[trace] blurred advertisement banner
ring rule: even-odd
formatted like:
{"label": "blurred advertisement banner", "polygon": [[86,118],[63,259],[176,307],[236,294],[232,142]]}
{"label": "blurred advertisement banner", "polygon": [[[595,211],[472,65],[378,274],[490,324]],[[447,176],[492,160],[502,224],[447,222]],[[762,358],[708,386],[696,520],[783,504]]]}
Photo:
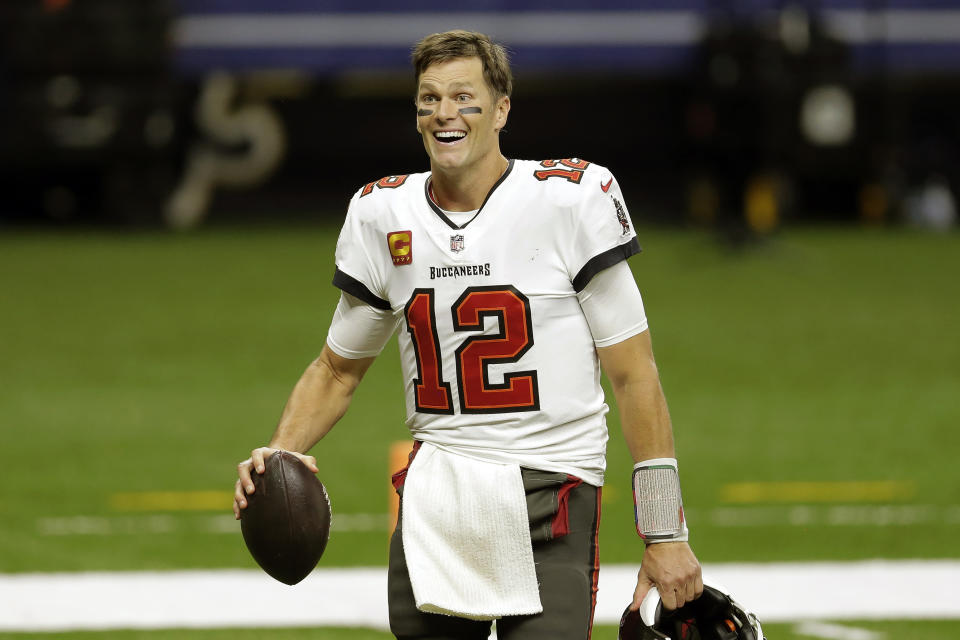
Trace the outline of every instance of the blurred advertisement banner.
{"label": "blurred advertisement banner", "polygon": [[828,34],[851,47],[854,65],[917,69],[960,69],[960,7],[956,2],[896,0],[882,3],[845,0],[785,3],[768,0],[734,0],[729,2],[644,0],[602,0],[585,8],[582,2],[563,0],[546,5],[530,0],[509,3],[482,0],[472,4],[469,11],[451,11],[449,3],[428,0],[412,3],[392,3],[374,0],[354,3],[289,0],[268,3],[256,0],[180,0],[180,17],[173,28],[179,69],[196,73],[212,68],[237,70],[295,68],[323,73],[368,69],[405,69],[411,44],[427,34],[457,28],[481,31],[510,46],[517,68],[585,70],[596,67],[667,71],[689,62],[710,24],[718,21],[776,23],[781,13],[797,7],[821,20]]}

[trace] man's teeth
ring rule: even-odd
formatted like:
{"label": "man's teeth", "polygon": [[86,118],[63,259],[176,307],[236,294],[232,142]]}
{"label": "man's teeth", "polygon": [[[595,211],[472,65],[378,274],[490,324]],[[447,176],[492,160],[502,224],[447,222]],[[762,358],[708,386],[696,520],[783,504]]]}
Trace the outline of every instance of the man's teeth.
{"label": "man's teeth", "polygon": [[436,138],[440,140],[451,141],[455,141],[461,139],[466,136],[466,133],[462,131],[439,131],[434,134]]}

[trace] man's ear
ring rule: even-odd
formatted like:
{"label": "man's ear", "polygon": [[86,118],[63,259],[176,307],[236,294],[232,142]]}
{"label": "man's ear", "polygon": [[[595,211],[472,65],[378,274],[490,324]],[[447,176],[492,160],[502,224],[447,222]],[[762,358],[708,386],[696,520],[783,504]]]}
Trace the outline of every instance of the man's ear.
{"label": "man's ear", "polygon": [[495,130],[498,132],[502,130],[506,125],[511,104],[509,96],[503,96],[496,102],[496,111]]}

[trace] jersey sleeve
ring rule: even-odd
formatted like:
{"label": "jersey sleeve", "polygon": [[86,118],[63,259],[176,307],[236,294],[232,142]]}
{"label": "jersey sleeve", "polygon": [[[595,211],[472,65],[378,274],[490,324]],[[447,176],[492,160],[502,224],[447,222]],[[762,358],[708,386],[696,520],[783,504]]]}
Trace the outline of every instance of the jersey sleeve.
{"label": "jersey sleeve", "polygon": [[597,274],[577,295],[596,347],[607,347],[623,341],[648,329],[648,322],[641,294],[629,267],[625,262],[620,262]]}
{"label": "jersey sleeve", "polygon": [[386,281],[382,266],[385,241],[372,221],[373,217],[360,200],[359,190],[351,200],[345,221],[338,238],[335,255],[336,269],[332,283],[338,288],[377,309],[390,310],[391,306],[385,291]]}
{"label": "jersey sleeve", "polygon": [[583,190],[574,210],[574,223],[575,233],[567,263],[570,269],[571,281],[576,292],[581,292],[597,273],[640,252],[640,246],[619,186],[611,172],[600,166],[588,173],[578,187]]}
{"label": "jersey sleeve", "polygon": [[333,351],[342,357],[350,359],[357,359],[377,356],[383,349],[397,328],[400,318],[389,311],[377,309],[346,293],[342,293],[331,323],[327,338],[327,344]]}

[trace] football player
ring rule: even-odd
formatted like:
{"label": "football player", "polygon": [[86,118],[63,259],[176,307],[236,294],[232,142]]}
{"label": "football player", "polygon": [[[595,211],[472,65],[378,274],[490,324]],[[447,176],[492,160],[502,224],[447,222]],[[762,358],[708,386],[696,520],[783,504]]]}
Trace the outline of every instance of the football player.
{"label": "football player", "polygon": [[406,421],[415,442],[409,467],[393,478],[401,498],[401,515],[390,550],[389,599],[391,629],[398,638],[487,638],[493,618],[501,640],[590,638],[599,566],[597,543],[607,435],[601,369],[612,383],[628,448],[636,464],[632,479],[638,531],[645,544],[632,606],[635,610],[653,585],[667,610],[697,599],[703,588],[699,563],[688,545],[670,420],[655,364],[643,301],[625,260],[641,250],[618,183],[606,168],[579,158],[535,160],[507,159],[498,142],[511,108],[512,77],[505,50],[480,33],[454,31],[428,36],[414,47],[416,126],[430,161],[430,172],[388,176],[364,185],[353,195],[337,245],[334,283],[342,292],[323,350],[294,387],[272,439],[239,465],[234,508],[238,518],[253,490],[251,472],[263,473],[264,459],[279,448],[297,453],[314,472],[319,469],[309,451],[347,410],[354,389],[390,337],[398,331],[407,408]]}

